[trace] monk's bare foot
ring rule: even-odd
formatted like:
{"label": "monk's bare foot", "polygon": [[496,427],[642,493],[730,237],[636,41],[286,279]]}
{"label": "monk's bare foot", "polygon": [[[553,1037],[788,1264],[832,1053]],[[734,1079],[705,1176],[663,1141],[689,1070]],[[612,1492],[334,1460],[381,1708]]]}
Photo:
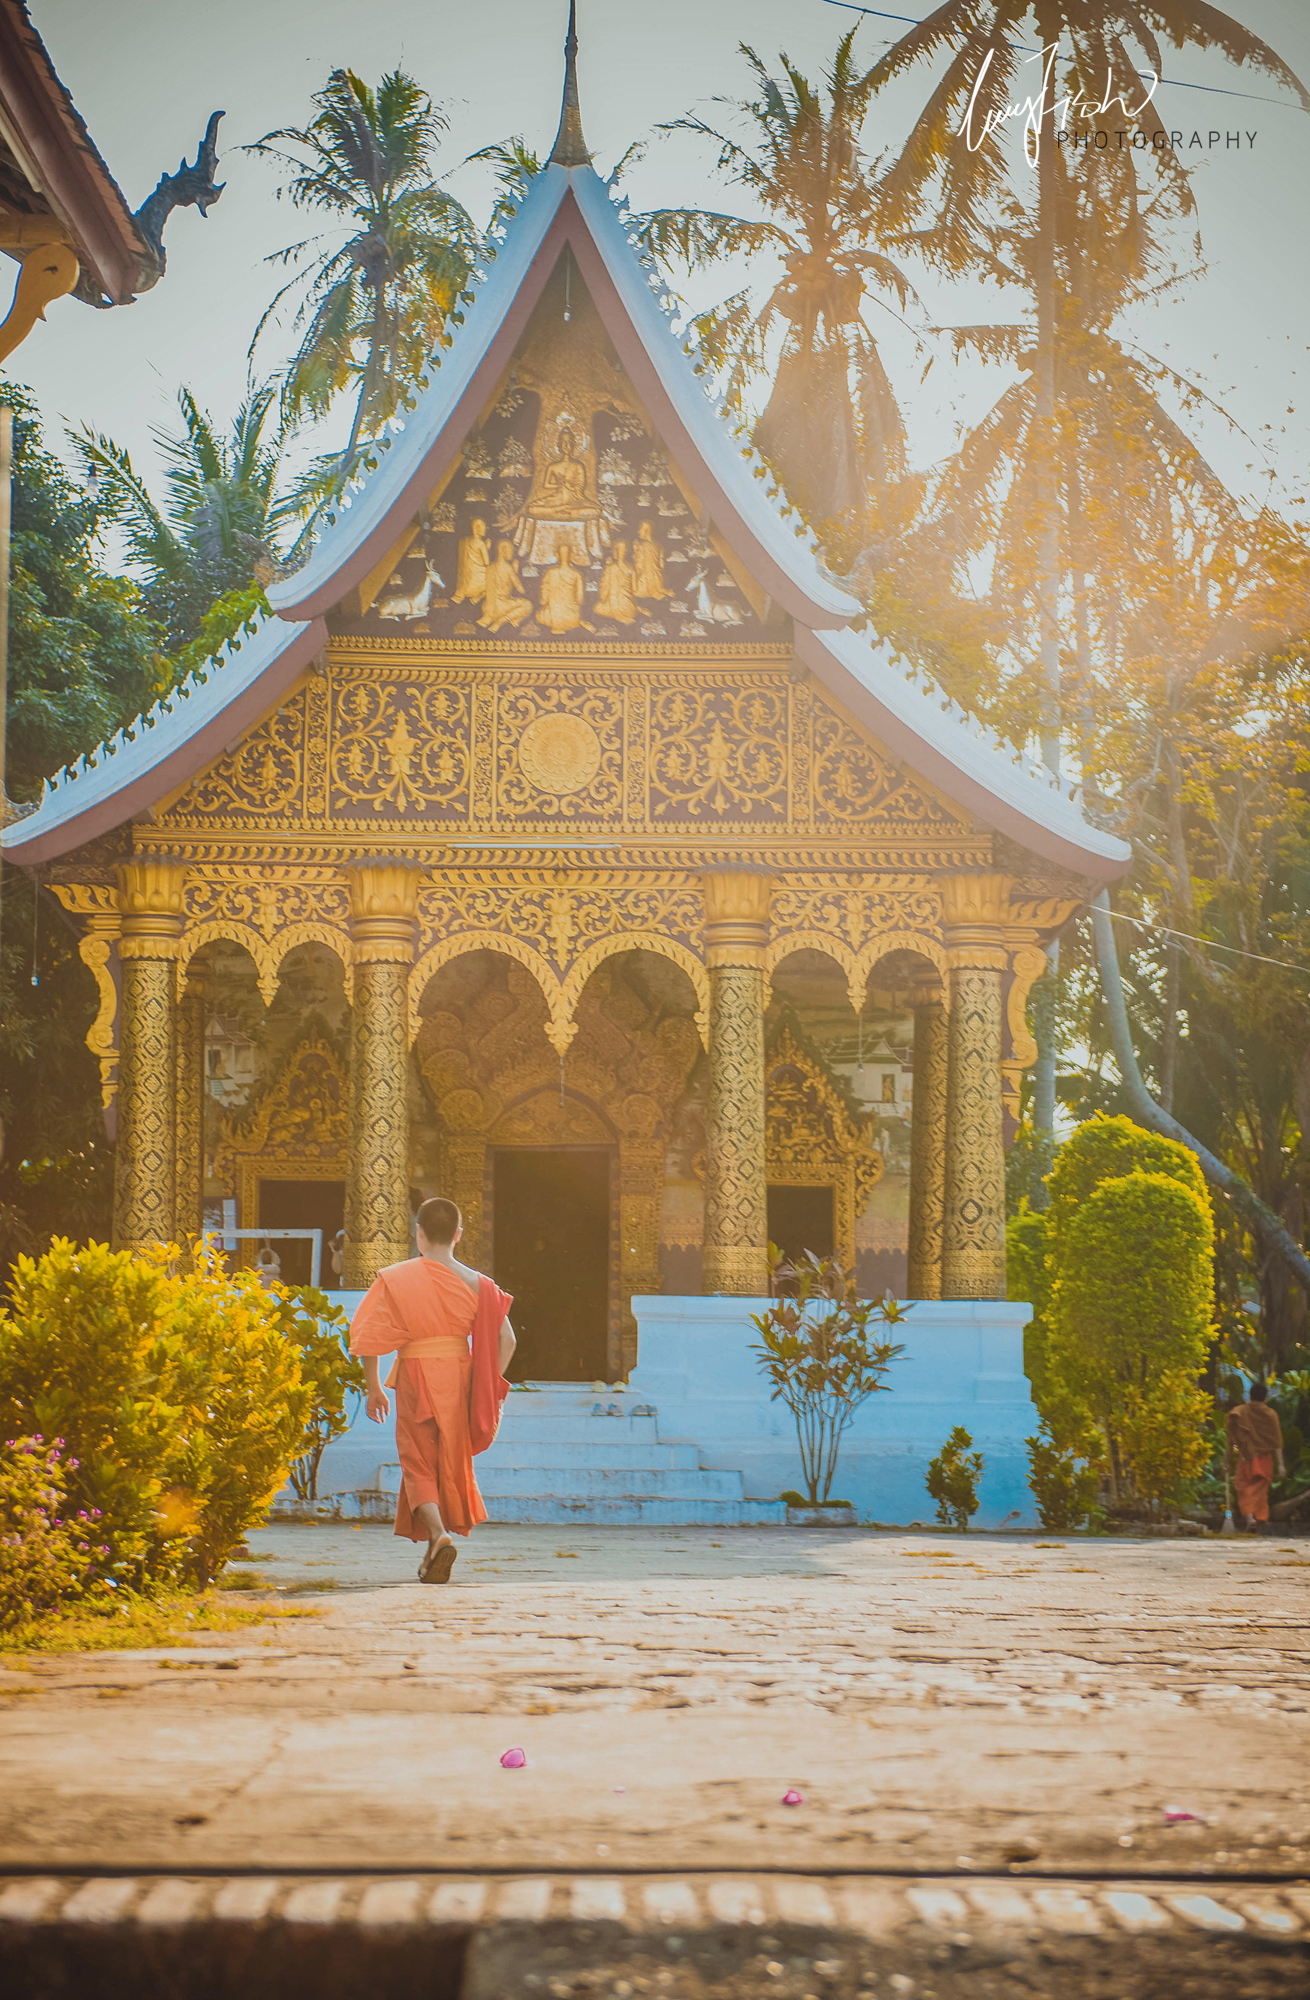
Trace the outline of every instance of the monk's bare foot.
{"label": "monk's bare foot", "polygon": [[451,1536],[444,1535],[430,1545],[428,1552],[419,1570],[419,1579],[423,1584],[448,1584],[458,1552]]}

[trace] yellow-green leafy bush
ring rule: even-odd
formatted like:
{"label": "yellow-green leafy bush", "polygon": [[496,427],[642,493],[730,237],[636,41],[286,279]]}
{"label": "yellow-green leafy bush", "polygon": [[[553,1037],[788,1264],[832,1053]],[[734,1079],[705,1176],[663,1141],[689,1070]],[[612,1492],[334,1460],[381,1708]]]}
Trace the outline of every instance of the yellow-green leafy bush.
{"label": "yellow-green leafy bush", "polygon": [[1204,1464],[1206,1398],[1196,1384],[1210,1337],[1213,1291],[1213,1226],[1208,1202],[1182,1177],[1150,1172],[1133,1172],[1095,1187],[1059,1228],[1051,1312],[1051,1360],[1064,1389],[1089,1411],[1105,1437],[1114,1498],[1141,1497],[1156,1507]]}
{"label": "yellow-green leafy bush", "polygon": [[[1167,1386],[1158,1367],[1148,1363],[1147,1381],[1114,1403],[1115,1419],[1107,1426],[1105,1394],[1092,1395],[1093,1375],[1079,1362],[1057,1308],[1061,1284],[1078,1263],[1075,1231],[1101,1188],[1137,1174],[1170,1180],[1192,1197],[1210,1224],[1209,1194],[1196,1158],[1183,1145],[1142,1128],[1126,1117],[1097,1114],[1080,1125],[1060,1150],[1047,1182],[1051,1204],[1043,1216],[1022,1209],[1006,1230],[1011,1296],[1028,1298],[1035,1316],[1025,1335],[1025,1362],[1040,1420],[1038,1434],[1029,1440],[1029,1483],[1046,1527],[1067,1529],[1093,1518],[1099,1477],[1108,1475],[1113,1498],[1163,1500],[1188,1474],[1170,1478],[1170,1465],[1190,1466],[1202,1447],[1194,1364],[1182,1389]],[[1148,1235],[1128,1238],[1118,1247],[1117,1284],[1128,1296],[1148,1294],[1161,1277]],[[1212,1238],[1207,1237],[1202,1285],[1210,1285]]]}
{"label": "yellow-green leafy bush", "polygon": [[71,1505],[101,1512],[106,1574],[134,1590],[210,1579],[247,1528],[260,1521],[303,1441],[310,1398],[288,1328],[298,1309],[293,1299],[266,1290],[252,1271],[225,1276],[212,1261],[185,1273],[165,1247],[139,1255],[57,1239],[41,1259],[19,1258],[10,1310],[0,1315],[0,1436],[35,1432],[62,1436],[79,1464],[68,1480]]}
{"label": "yellow-green leafy bush", "polygon": [[1135,1124],[1130,1118],[1097,1113],[1079,1125],[1058,1153],[1048,1183],[1050,1206],[1047,1213],[1051,1253],[1058,1263],[1062,1235],[1086,1201],[1102,1183],[1134,1173],[1165,1175],[1190,1188],[1208,1209],[1208,1190],[1196,1157],[1184,1145]]}

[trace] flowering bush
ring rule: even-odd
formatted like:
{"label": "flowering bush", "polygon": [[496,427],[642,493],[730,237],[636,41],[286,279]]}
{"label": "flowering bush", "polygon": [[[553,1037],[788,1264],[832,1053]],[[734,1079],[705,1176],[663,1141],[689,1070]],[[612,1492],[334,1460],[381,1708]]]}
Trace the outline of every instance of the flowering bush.
{"label": "flowering bush", "polygon": [[111,1552],[101,1538],[99,1511],[81,1509],[72,1519],[63,1517],[67,1474],[79,1470],[77,1459],[64,1459],[62,1437],[48,1445],[40,1435],[7,1439],[0,1448],[0,1630],[9,1629],[73,1597],[84,1597],[91,1591],[107,1592],[107,1585],[98,1576]]}
{"label": "flowering bush", "polygon": [[184,1273],[166,1246],[138,1255],[57,1239],[41,1260],[18,1259],[9,1313],[0,1313],[0,1436],[39,1432],[66,1438],[78,1462],[66,1461],[73,1505],[101,1515],[106,1569],[117,1584],[137,1590],[210,1580],[247,1529],[259,1521],[303,1444],[310,1399],[289,1322],[299,1316],[295,1302],[266,1291],[253,1271],[226,1276],[211,1257]]}

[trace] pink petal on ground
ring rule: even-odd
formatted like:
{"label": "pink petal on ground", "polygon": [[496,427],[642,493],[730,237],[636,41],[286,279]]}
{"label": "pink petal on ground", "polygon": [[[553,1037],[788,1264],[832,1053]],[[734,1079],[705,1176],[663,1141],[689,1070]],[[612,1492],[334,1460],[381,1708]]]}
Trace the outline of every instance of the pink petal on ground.
{"label": "pink petal on ground", "polygon": [[512,1747],[502,1754],[500,1761],[503,1768],[510,1769],[519,1769],[525,1767],[527,1763],[525,1751],[520,1747]]}
{"label": "pink petal on ground", "polygon": [[1205,1823],[1204,1817],[1188,1809],[1175,1805],[1166,1805],[1163,1809],[1163,1815],[1166,1823],[1177,1823],[1188,1822]]}
{"label": "pink petal on ground", "polygon": [[790,1789],[783,1795],[781,1803],[788,1806],[798,1806],[805,1804],[804,1795],[796,1789]]}

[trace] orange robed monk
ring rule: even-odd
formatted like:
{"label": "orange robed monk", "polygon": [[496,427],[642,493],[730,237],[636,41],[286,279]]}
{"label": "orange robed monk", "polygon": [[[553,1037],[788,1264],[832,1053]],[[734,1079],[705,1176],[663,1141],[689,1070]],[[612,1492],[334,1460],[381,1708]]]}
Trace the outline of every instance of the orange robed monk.
{"label": "orange robed monk", "polygon": [[1269,1493],[1276,1461],[1279,1478],[1286,1477],[1281,1429],[1277,1413],[1267,1405],[1267,1385],[1260,1380],[1251,1383],[1249,1398],[1228,1411],[1225,1469],[1229,1470],[1235,1456],[1234,1478],[1239,1512],[1247,1529],[1254,1531],[1269,1520]]}
{"label": "orange robed monk", "polygon": [[439,1197],[423,1202],[417,1217],[418,1257],[382,1270],[355,1313],[351,1328],[351,1352],[363,1358],[367,1382],[367,1415],[379,1424],[390,1414],[390,1401],[379,1379],[378,1356],[394,1352],[398,1356],[385,1387],[396,1389],[396,1441],[402,1476],[394,1534],[429,1544],[418,1573],[421,1583],[447,1584],[457,1554],[451,1531],[464,1536],[488,1516],[474,1477],[472,1458],[493,1441],[508,1383],[503,1377],[517,1343],[507,1314],[513,1300],[490,1279],[458,1261],[452,1253],[462,1234],[462,1216],[457,1204]]}

